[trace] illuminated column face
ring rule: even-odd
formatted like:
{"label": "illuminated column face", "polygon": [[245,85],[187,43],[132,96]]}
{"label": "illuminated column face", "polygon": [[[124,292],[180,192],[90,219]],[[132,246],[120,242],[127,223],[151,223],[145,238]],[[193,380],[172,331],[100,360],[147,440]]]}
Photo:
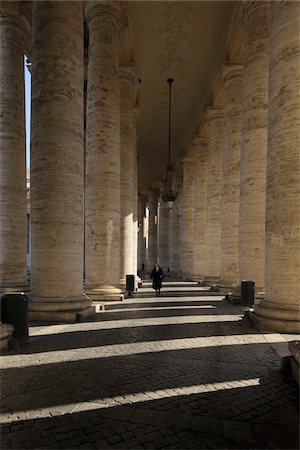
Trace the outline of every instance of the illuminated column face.
{"label": "illuminated column face", "polygon": [[83,293],[83,196],[84,174],[83,83],[83,19],[82,4],[78,2],[33,2],[33,48],[32,71],[31,198],[31,230],[32,234],[31,247],[31,267],[32,275],[30,312],[32,319],[41,320],[73,321],[80,317],[91,314],[90,302]]}
{"label": "illuminated column face", "polygon": [[282,332],[295,333],[300,332],[300,214],[300,160],[299,153],[300,131],[300,48],[299,32],[300,10],[300,2],[271,2],[270,39],[269,84],[268,137],[267,164],[266,208],[266,243],[265,266],[265,297],[263,301],[255,306],[255,312],[261,327]]}
{"label": "illuminated column face", "polygon": [[195,189],[195,168],[196,162],[195,158],[189,157],[183,159],[183,179],[182,202],[182,254],[181,258],[182,266],[182,275],[185,279],[191,277],[193,268],[194,240],[194,221]]}
{"label": "illuminated column face", "polygon": [[135,274],[133,251],[134,253],[134,224],[133,220],[134,212],[134,192],[135,182],[134,184],[135,174],[134,166],[135,160],[135,150],[134,146],[135,142],[134,135],[133,111],[134,95],[134,88],[135,76],[133,67],[123,65],[120,69],[120,121],[121,125],[120,129],[121,159],[121,217],[120,240],[120,283],[125,286],[126,282],[126,274]]}
{"label": "illuminated column face", "polygon": [[87,3],[85,11],[89,28],[89,47],[86,124],[86,160],[85,215],[86,219],[85,234],[85,257],[86,283],[85,290],[90,298],[101,300],[118,300],[122,298],[119,282],[120,276],[120,213],[121,209],[120,194],[121,161],[120,150],[120,93],[118,48],[121,7],[120,2],[93,2]]}
{"label": "illuminated column face", "polygon": [[158,256],[157,251],[157,208],[158,198],[159,192],[155,190],[149,192],[148,196],[149,206],[148,234],[148,265],[149,270],[152,270],[153,266],[156,261]]}
{"label": "illuminated column face", "polygon": [[266,181],[268,101],[269,51],[269,2],[250,2],[243,2],[243,15],[245,27],[245,45],[244,49],[245,55],[244,68],[241,148],[240,181],[239,264],[238,278],[239,284],[243,280],[254,280],[257,294],[262,296],[264,289],[265,239],[265,217]]}
{"label": "illuminated column face", "polygon": [[181,241],[180,218],[180,211],[181,207],[180,198],[179,194],[170,211],[170,238],[169,261],[170,271],[171,275],[176,277],[180,276],[180,270],[181,248]]}
{"label": "illuminated column face", "polygon": [[163,270],[165,275],[170,272],[170,259],[169,261],[170,255],[170,215],[169,202],[160,200],[159,206],[158,223],[158,255],[159,263]]}
{"label": "illuminated column face", "polygon": [[224,113],[223,109],[209,108],[207,115],[209,140],[208,151],[208,164],[207,187],[206,229],[205,268],[205,280],[209,283],[217,282],[220,276],[221,232],[221,189],[222,167],[222,152],[223,142],[224,120]]}
{"label": "illuminated column face", "polygon": [[239,212],[240,190],[240,163],[241,141],[241,123],[242,101],[242,91],[243,71],[241,66],[231,65],[227,65],[224,70],[225,105],[224,106],[224,134],[223,147],[222,170],[221,209],[221,266],[220,285],[225,287],[231,288],[237,286],[238,266]]}
{"label": "illuminated column face", "polygon": [[18,291],[23,290],[26,285],[26,214],[27,210],[26,189],[25,154],[24,81],[24,43],[26,28],[26,23],[19,10],[19,15],[15,15],[18,4],[13,2],[1,5],[0,16],[0,117],[0,208],[1,212],[0,219],[0,292]]}
{"label": "illuminated column face", "polygon": [[138,220],[139,224],[138,233],[138,271],[145,271],[147,258],[146,257],[146,238],[145,234],[146,210],[146,197],[141,195],[138,198]]}
{"label": "illuminated column face", "polygon": [[205,257],[206,235],[206,225],[207,193],[208,158],[208,146],[209,140],[200,136],[195,139],[194,145],[196,153],[195,180],[195,195],[194,218],[194,244],[193,267],[193,277],[197,280],[203,279],[205,272]]}
{"label": "illuminated column face", "polygon": [[137,275],[138,267],[138,166],[137,143],[138,122],[139,110],[135,104],[133,111],[133,149],[134,153],[133,166],[133,273]]}

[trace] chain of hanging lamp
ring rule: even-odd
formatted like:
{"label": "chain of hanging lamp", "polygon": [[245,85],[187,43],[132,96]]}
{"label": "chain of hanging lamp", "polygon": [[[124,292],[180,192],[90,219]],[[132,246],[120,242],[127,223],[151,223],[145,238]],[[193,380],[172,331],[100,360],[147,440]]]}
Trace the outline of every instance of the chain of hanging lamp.
{"label": "chain of hanging lamp", "polygon": [[175,81],[170,77],[167,81],[169,85],[169,135],[168,158],[168,164],[165,177],[161,191],[161,196],[164,201],[172,202],[176,200],[177,196],[176,187],[175,187],[173,171],[171,164],[171,93],[172,83]]}

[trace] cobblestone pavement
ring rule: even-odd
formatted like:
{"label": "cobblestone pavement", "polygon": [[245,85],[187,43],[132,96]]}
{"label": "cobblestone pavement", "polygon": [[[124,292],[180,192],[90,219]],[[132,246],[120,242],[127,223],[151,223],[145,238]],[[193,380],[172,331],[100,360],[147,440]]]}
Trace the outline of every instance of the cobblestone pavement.
{"label": "cobblestone pavement", "polygon": [[106,309],[89,322],[72,324],[30,326],[30,340],[19,349],[11,350],[1,356],[1,397],[2,449],[104,449],[108,448],[121,449],[147,448],[162,449],[295,449],[299,447],[297,406],[298,392],[294,380],[283,376],[280,370],[280,357],[288,337],[278,334],[263,334],[251,329],[242,319],[244,308],[227,303],[223,297],[199,287],[195,283],[167,282],[161,296],[156,298],[148,282],[131,298],[106,305]]}

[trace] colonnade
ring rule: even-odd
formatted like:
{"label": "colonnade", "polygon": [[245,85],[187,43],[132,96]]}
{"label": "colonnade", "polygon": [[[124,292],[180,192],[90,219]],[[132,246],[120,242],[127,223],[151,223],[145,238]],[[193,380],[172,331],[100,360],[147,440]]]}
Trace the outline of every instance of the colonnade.
{"label": "colonnade", "polygon": [[[202,281],[206,285],[214,284],[237,297],[242,279],[255,280],[257,288],[257,300],[253,314],[259,326],[282,331],[299,332],[300,266],[300,205],[299,196],[300,174],[299,140],[300,136],[300,38],[299,34],[300,6],[298,2],[242,2],[242,17],[245,36],[243,61],[237,61],[229,54],[222,71],[224,103],[215,101],[210,104],[199,129],[178,164],[182,182],[175,204],[161,202],[159,182],[154,183],[137,198],[137,112],[135,94],[136,79],[133,65],[119,61],[119,33],[124,21],[123,2],[86,2],[49,2],[34,2],[31,29],[21,13],[15,14],[19,3],[9,4],[0,11],[0,64],[2,88],[0,98],[1,115],[0,142],[1,223],[0,292],[28,290],[26,278],[26,188],[23,61],[25,36],[32,33],[32,120],[31,143],[31,269],[30,314],[33,319],[63,321],[82,320],[93,313],[92,301],[119,300],[123,298],[126,273],[136,273],[144,263],[149,269],[158,258],[165,271],[174,276]],[[84,106],[84,17],[89,31],[86,102]]]}
{"label": "colonnade", "polygon": [[[171,242],[177,249],[170,248],[170,256],[180,252],[180,276],[185,279],[202,281],[206,285],[217,284],[221,291],[230,292],[236,301],[240,296],[240,285],[242,280],[254,280],[256,284],[256,297],[254,311],[251,317],[258,328],[294,333],[300,332],[300,202],[299,194],[300,178],[300,155],[299,151],[300,129],[300,33],[299,28],[300,6],[298,2],[260,2],[244,1],[240,12],[244,28],[244,61],[225,60],[223,71],[224,104],[213,103],[207,110],[204,124],[187,149],[181,167],[183,177],[180,239]],[[174,217],[170,216],[169,231],[171,237],[174,233]],[[206,125],[208,137],[201,135]],[[172,276],[174,267],[170,261]]]}

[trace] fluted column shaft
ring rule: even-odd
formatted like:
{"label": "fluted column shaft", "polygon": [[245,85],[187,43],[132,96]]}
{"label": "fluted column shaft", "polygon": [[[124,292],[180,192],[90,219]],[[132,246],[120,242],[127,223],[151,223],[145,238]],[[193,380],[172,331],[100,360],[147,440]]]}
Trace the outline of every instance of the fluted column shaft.
{"label": "fluted column shaft", "polygon": [[192,275],[193,267],[194,237],[194,216],[195,194],[195,166],[196,160],[191,157],[182,159],[183,165],[183,184],[182,207],[182,275],[185,279]]}
{"label": "fluted column shaft", "polygon": [[149,192],[149,210],[148,233],[148,267],[151,271],[157,259],[157,222],[156,224],[157,207],[158,191],[154,190]]}
{"label": "fluted column shaft", "polygon": [[265,207],[267,143],[268,97],[269,38],[269,2],[259,1],[244,2],[245,45],[244,49],[245,53],[243,88],[243,99],[241,143],[240,186],[240,197],[239,254],[239,260],[238,279],[239,283],[244,279],[254,280],[256,284],[256,292],[261,294],[264,290],[265,238]]}
{"label": "fluted column shaft", "polygon": [[160,200],[159,208],[158,223],[158,255],[159,263],[163,270],[165,275],[169,272],[170,260],[169,261],[170,255],[170,216],[169,205],[167,201]]}
{"label": "fluted column shaft", "polygon": [[237,285],[238,269],[239,214],[240,188],[240,163],[241,141],[241,123],[242,101],[242,86],[243,76],[242,66],[227,65],[224,70],[225,97],[224,114],[224,136],[223,151],[222,174],[221,207],[221,277],[220,284],[225,287],[231,288]]}
{"label": "fluted column shaft", "polygon": [[0,222],[0,292],[23,290],[26,285],[26,216],[27,210],[26,185],[25,149],[24,70],[24,43],[26,28],[26,23],[21,14],[18,1],[1,5],[0,26],[0,81],[1,85],[0,96],[0,188],[0,207],[1,211]]}
{"label": "fluted column shaft", "polygon": [[133,68],[124,66],[120,68],[120,121],[121,125],[120,129],[121,153],[121,225],[120,248],[120,278],[121,284],[125,285],[126,281],[126,274],[134,274],[134,260],[133,256],[134,246],[134,225],[133,221],[134,205],[134,169],[135,157],[134,140],[133,107],[134,85],[135,77]]}
{"label": "fluted column shaft", "polygon": [[220,275],[221,241],[221,189],[223,141],[224,121],[224,113],[223,109],[213,108],[209,108],[207,116],[209,140],[208,153],[208,167],[207,190],[207,205],[206,228],[206,237],[205,262],[206,266],[205,271],[205,278],[208,284],[212,282],[218,282]]}
{"label": "fluted column shaft", "polygon": [[195,183],[195,196],[194,219],[194,243],[193,274],[193,278],[199,280],[203,278],[205,274],[205,269],[206,227],[207,187],[208,165],[208,139],[198,136],[194,143],[194,147],[196,152]]}
{"label": "fluted column shaft", "polygon": [[300,214],[300,156],[299,152],[300,134],[300,53],[300,2],[285,1],[271,2],[270,42],[268,140],[267,163],[266,218],[265,299],[259,304],[255,306],[255,311],[261,322],[261,327],[282,332],[295,333],[300,332]]}
{"label": "fluted column shaft", "polygon": [[83,11],[81,2],[33,2],[33,58],[32,69],[31,196],[31,267],[32,276],[30,310],[32,319],[55,320],[61,321],[75,320],[82,309],[88,311],[90,304],[83,294],[83,194],[84,172],[83,81]]}
{"label": "fluted column shaft", "polygon": [[119,36],[120,2],[87,3],[86,13],[89,29],[89,47],[87,101],[86,134],[86,186],[85,201],[86,215],[85,250],[86,284],[86,292],[95,299],[106,300],[119,299],[121,291],[119,287],[120,267],[120,212],[121,208],[120,199],[120,108],[119,71],[118,42]]}

